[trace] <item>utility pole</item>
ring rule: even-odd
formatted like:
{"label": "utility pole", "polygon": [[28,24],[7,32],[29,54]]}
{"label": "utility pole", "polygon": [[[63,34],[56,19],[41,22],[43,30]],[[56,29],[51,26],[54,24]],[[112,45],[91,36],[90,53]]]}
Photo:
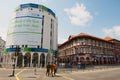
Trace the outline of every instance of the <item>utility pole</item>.
{"label": "utility pole", "polygon": [[12,75],[8,76],[10,77],[14,77],[15,76],[15,72],[16,64],[17,57],[19,54],[20,49],[18,45],[16,45],[15,52],[15,53],[12,58],[14,62],[12,66],[13,66],[13,70]]}

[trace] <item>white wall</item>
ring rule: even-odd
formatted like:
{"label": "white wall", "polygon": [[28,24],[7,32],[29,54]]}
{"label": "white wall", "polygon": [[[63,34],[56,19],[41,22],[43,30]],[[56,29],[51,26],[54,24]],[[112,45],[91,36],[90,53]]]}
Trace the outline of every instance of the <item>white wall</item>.
{"label": "white wall", "polygon": [[[33,9],[31,10],[30,6],[29,8],[23,8],[21,12],[21,10],[15,11],[17,12],[13,14],[17,16],[13,16],[13,18],[14,18],[20,15],[23,16],[27,16],[27,12],[29,17],[29,15],[34,16],[36,17],[37,16],[33,14],[40,14],[38,15],[43,16],[44,14],[44,19],[43,34],[43,46],[42,44],[43,47],[42,48],[50,49],[50,39],[52,39],[52,43],[51,46],[52,44],[51,48],[54,50],[57,50],[57,42],[58,38],[57,40],[58,35],[57,37],[58,33],[58,29],[57,31],[58,27],[57,18],[50,14],[46,11],[43,10],[39,11],[40,9],[35,8],[31,8]],[[14,38],[13,40],[13,38],[8,36],[8,38],[7,43],[9,43],[9,44],[6,45],[9,45],[10,48],[10,45],[17,45],[17,44],[19,40],[20,41],[21,41],[19,45],[18,43],[18,45],[22,46],[20,45],[29,45],[27,46],[32,45],[30,46],[35,45],[37,45],[37,44],[32,43],[30,44],[26,43],[25,41],[29,39],[32,40],[37,40],[39,43],[38,45],[40,46],[41,46],[41,35],[41,33],[39,38],[38,37],[28,38],[28,36],[25,37],[24,35],[24,38],[21,38],[22,40],[19,39],[18,41],[17,39],[19,38]],[[53,27],[52,32],[52,38],[50,34],[51,28],[51,18],[53,20],[53,24],[52,29]],[[40,26],[42,26],[41,22],[39,25]],[[18,36],[23,37],[23,36],[18,35]],[[23,14],[21,14],[22,11]],[[16,39],[17,41],[17,42],[16,44]],[[11,43],[12,42],[14,42],[15,43]],[[37,30],[32,30],[35,31]],[[39,42],[38,40],[39,40],[40,40]],[[10,43],[9,41],[10,41],[11,41]]]}

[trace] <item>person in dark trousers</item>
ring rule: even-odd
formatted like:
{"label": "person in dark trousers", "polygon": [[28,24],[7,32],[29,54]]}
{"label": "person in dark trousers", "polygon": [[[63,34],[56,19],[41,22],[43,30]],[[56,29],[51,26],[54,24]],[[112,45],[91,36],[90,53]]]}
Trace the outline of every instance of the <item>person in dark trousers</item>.
{"label": "person in dark trousers", "polygon": [[53,73],[54,69],[53,64],[50,65],[51,73],[51,74],[53,78]]}
{"label": "person in dark trousers", "polygon": [[57,71],[57,66],[55,62],[53,65],[54,72],[54,76],[55,76]]}
{"label": "person in dark trousers", "polygon": [[46,66],[46,76],[49,76],[50,74],[50,72],[51,66],[49,61],[48,64]]}

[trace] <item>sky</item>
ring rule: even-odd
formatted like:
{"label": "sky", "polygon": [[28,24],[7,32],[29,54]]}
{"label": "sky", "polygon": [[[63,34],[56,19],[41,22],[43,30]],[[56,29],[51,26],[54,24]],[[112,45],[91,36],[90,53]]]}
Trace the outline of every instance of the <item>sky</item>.
{"label": "sky", "polygon": [[32,3],[41,4],[53,10],[55,13],[58,19],[58,43],[60,44],[67,40],[70,35],[77,35],[81,33],[84,33],[101,38],[103,38],[107,36],[120,40],[120,4],[119,6],[120,0],[2,0],[4,1],[0,1],[0,22],[0,35],[2,38],[2,39],[6,40],[7,32],[10,20],[10,18],[12,14],[16,8],[18,6],[21,4],[28,3]]}

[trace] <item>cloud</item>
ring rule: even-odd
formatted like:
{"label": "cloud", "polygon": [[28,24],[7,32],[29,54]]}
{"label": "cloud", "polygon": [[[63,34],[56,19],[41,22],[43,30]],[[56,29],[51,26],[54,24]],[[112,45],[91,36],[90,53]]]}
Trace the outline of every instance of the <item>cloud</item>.
{"label": "cloud", "polygon": [[92,18],[93,17],[89,14],[91,13],[87,11],[85,6],[83,5],[85,4],[80,4],[76,3],[76,5],[71,8],[67,8],[63,10],[67,13],[72,24],[79,26],[85,26]]}
{"label": "cloud", "polygon": [[112,36],[117,37],[119,37],[120,39],[120,25],[118,26],[114,26],[111,28],[110,29],[104,28],[103,31],[106,35],[114,37]]}

